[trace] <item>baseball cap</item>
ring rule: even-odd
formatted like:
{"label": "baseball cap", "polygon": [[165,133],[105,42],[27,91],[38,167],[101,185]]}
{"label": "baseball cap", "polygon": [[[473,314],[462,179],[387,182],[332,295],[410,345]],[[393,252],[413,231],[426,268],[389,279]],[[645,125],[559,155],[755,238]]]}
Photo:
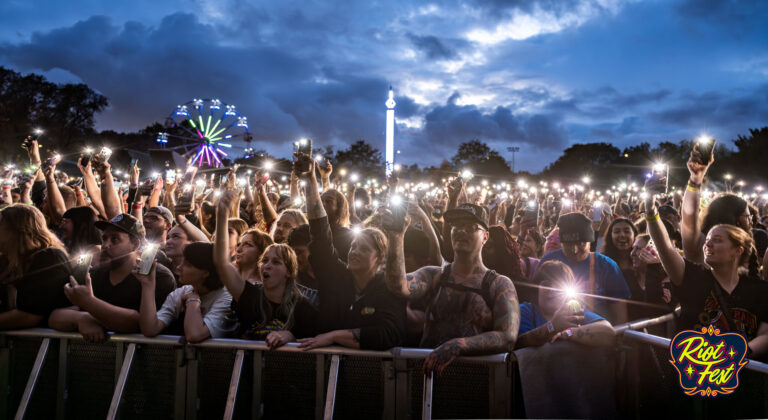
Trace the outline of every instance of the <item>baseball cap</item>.
{"label": "baseball cap", "polygon": [[153,206],[146,210],[146,213],[155,213],[159,215],[165,219],[168,223],[173,223],[173,216],[170,210],[167,208],[163,206]]}
{"label": "baseball cap", "polygon": [[482,225],[484,229],[488,230],[489,220],[489,216],[487,211],[484,207],[477,205],[468,203],[464,203],[453,209],[446,211],[443,216],[447,224],[455,224],[456,221],[469,219]]}
{"label": "baseball cap", "polygon": [[557,223],[559,230],[559,238],[561,243],[572,242],[593,242],[595,239],[594,229],[592,227],[592,221],[582,213],[573,212],[560,216]]}
{"label": "baseball cap", "polygon": [[145,230],[141,222],[130,214],[122,213],[116,216],[110,221],[98,221],[94,223],[97,228],[103,231],[111,227],[126,233],[135,238],[141,240],[145,240]]}

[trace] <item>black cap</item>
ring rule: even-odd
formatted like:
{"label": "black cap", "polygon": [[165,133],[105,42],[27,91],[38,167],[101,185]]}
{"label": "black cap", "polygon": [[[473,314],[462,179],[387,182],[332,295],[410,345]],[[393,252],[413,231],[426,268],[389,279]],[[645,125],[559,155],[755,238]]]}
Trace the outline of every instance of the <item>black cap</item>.
{"label": "black cap", "polygon": [[572,242],[593,242],[595,234],[592,225],[592,221],[582,213],[573,212],[566,214],[560,216],[557,223],[559,230],[559,238],[561,243]]}
{"label": "black cap", "polygon": [[663,205],[658,208],[658,213],[663,214],[672,214],[676,216],[679,216],[679,212],[673,207],[668,205]]}
{"label": "black cap", "polygon": [[447,224],[455,224],[456,221],[470,219],[482,225],[487,231],[489,227],[489,216],[487,211],[484,207],[477,205],[468,203],[464,203],[453,209],[446,211],[443,217]]}
{"label": "black cap", "polygon": [[145,229],[140,221],[131,215],[125,213],[121,213],[108,222],[106,221],[99,221],[95,222],[95,226],[102,231],[112,227],[128,234],[133,237],[143,241],[145,238]]}

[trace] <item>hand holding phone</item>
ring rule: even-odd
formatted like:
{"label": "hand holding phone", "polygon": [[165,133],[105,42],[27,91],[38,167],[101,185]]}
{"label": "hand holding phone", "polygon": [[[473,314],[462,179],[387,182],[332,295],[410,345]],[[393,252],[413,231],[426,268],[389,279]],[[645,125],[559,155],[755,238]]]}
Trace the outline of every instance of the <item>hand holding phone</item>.
{"label": "hand holding phone", "polygon": [[158,249],[158,245],[149,243],[145,245],[140,257],[141,261],[140,261],[138,269],[138,273],[142,275],[148,275],[150,272],[156,256]]}
{"label": "hand holding phone", "polygon": [[305,173],[309,171],[310,166],[310,162],[312,154],[312,139],[310,138],[300,140],[296,143],[297,147],[297,153],[296,151],[297,160],[297,170],[301,173]]}
{"label": "hand holding phone", "polygon": [[711,164],[716,143],[716,140],[710,138],[705,136],[702,136],[693,143],[693,149],[691,155],[691,159],[695,162],[701,165],[707,166]]}
{"label": "hand holding phone", "polygon": [[91,268],[92,258],[92,254],[89,253],[79,254],[76,263],[73,269],[73,276],[78,285],[86,285],[86,276]]}

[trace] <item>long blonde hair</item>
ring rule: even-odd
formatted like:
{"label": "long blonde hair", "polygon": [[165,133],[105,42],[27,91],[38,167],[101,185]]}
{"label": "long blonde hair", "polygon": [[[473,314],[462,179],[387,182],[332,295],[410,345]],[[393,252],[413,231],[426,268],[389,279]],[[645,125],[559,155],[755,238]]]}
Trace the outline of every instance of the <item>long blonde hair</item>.
{"label": "long blonde hair", "polygon": [[[261,266],[264,256],[274,248],[286,267],[288,276],[279,310],[283,312],[286,316],[287,321],[285,325],[285,329],[290,329],[293,325],[295,307],[302,296],[297,286],[298,270],[298,264],[295,252],[289,245],[281,243],[270,244],[262,253],[258,265]],[[261,304],[261,312],[263,321],[261,328],[273,316],[270,305],[266,304]]]}
{"label": "long blonde hair", "polygon": [[8,268],[2,277],[7,281],[12,281],[24,275],[23,263],[35,252],[48,248],[55,248],[68,255],[63,243],[48,229],[44,215],[35,207],[24,204],[13,204],[0,210],[0,225],[4,227],[8,235],[0,240],[11,245],[5,254],[8,261]]}

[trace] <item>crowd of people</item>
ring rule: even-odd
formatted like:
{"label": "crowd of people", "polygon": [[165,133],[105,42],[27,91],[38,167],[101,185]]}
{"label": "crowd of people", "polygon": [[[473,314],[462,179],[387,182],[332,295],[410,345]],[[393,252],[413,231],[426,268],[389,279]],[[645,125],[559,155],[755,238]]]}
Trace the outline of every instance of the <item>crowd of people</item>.
{"label": "crowd of people", "polygon": [[204,173],[193,165],[150,177],[133,163],[125,185],[115,178],[107,154],[80,155],[78,175],[57,171],[58,155],[41,159],[37,140],[27,139],[29,165],[25,172],[6,167],[0,200],[0,329],[41,327],[80,332],[87,341],[104,341],[106,332],[183,335],[190,343],[223,336],[265,341],[271,349],[296,341],[303,350],[333,345],[378,350],[408,346],[434,349],[423,365],[426,372],[441,373],[456,357],[499,353],[564,340],[591,346],[610,346],[614,341],[614,326],[632,320],[666,314],[680,306],[677,329],[698,329],[709,324],[746,336],[751,359],[768,356],[768,284],[766,276],[768,206],[765,198],[727,192],[705,194],[709,161],[694,147],[687,165],[690,175],[687,185],[676,190],[658,188],[659,179],[649,178],[644,185],[620,185],[601,191],[588,183],[527,185],[525,180],[477,180],[464,173],[445,177],[444,186],[391,177],[380,185],[358,183],[334,172],[332,163],[297,153],[289,178],[282,185],[263,168],[222,168]]}

